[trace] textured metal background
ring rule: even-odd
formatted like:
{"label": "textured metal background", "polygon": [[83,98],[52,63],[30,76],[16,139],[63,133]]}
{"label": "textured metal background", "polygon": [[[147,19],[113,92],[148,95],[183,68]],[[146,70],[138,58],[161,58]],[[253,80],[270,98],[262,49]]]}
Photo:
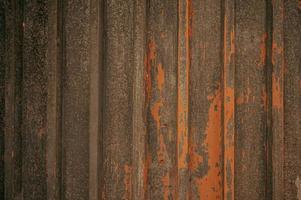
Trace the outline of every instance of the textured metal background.
{"label": "textured metal background", "polygon": [[301,62],[301,1],[296,0],[105,0],[0,0],[0,199],[14,200],[29,199],[65,199],[69,200],[86,199],[132,199],[137,200],[148,199],[255,200],[301,200]]}

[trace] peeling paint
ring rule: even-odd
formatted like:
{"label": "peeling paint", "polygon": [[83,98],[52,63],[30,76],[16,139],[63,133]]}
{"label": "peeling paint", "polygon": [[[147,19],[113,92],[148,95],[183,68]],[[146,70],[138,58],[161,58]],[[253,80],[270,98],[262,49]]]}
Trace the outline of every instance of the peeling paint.
{"label": "peeling paint", "polygon": [[275,76],[275,74],[273,74],[272,77],[272,104],[273,108],[277,109],[281,109],[283,106],[283,97],[282,90],[281,86],[280,79]]}
{"label": "peeling paint", "polygon": [[222,178],[221,173],[222,175],[221,166],[221,92],[218,88],[212,96],[208,96],[208,100],[210,101],[210,106],[208,112],[208,119],[206,131],[206,137],[204,143],[208,153],[208,166],[209,166],[207,174],[203,177],[197,180],[196,181],[198,185],[199,191],[200,199],[220,199],[222,194]]}

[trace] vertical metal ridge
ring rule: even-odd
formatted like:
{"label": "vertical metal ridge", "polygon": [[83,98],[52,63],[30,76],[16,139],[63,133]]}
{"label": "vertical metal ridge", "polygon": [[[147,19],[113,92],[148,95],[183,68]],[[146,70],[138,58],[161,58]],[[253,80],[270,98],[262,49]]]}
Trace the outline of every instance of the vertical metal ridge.
{"label": "vertical metal ridge", "polygon": [[58,1],[52,1],[48,3],[49,8],[48,11],[48,32],[47,61],[48,82],[47,95],[47,129],[46,152],[47,183],[47,199],[60,199],[61,195],[60,193],[61,189],[61,130],[61,79],[62,75],[61,72],[62,64],[61,60],[62,52],[61,53],[62,45],[62,40],[60,31],[61,21],[61,8]]}
{"label": "vertical metal ridge", "polygon": [[90,56],[90,10],[91,6],[90,1],[70,0],[62,2],[63,8],[63,25],[62,29],[63,37],[63,62],[62,71],[63,75],[62,80],[62,138],[63,180],[63,186],[62,199],[79,199],[89,197],[89,143],[90,137],[89,128],[90,124],[89,120],[90,114]]}
{"label": "vertical metal ridge", "polygon": [[22,196],[22,157],[21,142],[22,144],[21,136],[22,114],[22,92],[23,56],[22,52],[23,44],[23,4],[20,5],[14,1],[6,1],[5,8],[5,112],[4,121],[5,125],[4,130],[4,141],[5,145],[4,160],[5,186],[4,199],[21,198]]}
{"label": "vertical metal ridge", "polygon": [[178,54],[177,89],[177,153],[177,192],[176,199],[189,199],[189,190],[190,186],[189,175],[189,165],[188,161],[189,153],[189,133],[188,129],[189,95],[189,76],[190,54],[190,49],[189,45],[190,41],[190,22],[191,14],[190,10],[191,2],[190,0],[179,0],[178,3]]}
{"label": "vertical metal ridge", "polygon": [[265,186],[266,182],[266,115],[267,108],[266,77],[266,42],[267,38],[266,27],[266,2],[253,0],[249,1],[235,0],[235,45],[235,114],[235,142],[235,199],[245,199],[251,196],[254,199],[262,199],[266,197],[266,190]]}
{"label": "vertical metal ridge", "polygon": [[[287,1],[285,0],[283,8],[284,21],[283,24],[283,42],[284,56],[283,91],[284,127],[284,199],[301,199],[301,153],[300,149],[301,145],[301,139],[300,135],[301,131],[301,89],[300,85],[301,73],[301,61],[300,57],[301,53],[301,5],[300,1]],[[276,86],[279,79],[275,78],[274,86]],[[276,106],[278,101],[274,101]],[[276,95],[276,89],[274,93]]]}
{"label": "vertical metal ridge", "polygon": [[104,56],[104,75],[103,115],[103,167],[102,198],[115,199],[131,199],[133,195],[133,167],[133,111],[133,97],[134,99],[133,90],[135,68],[133,64],[134,26],[134,19],[135,1],[126,2],[121,0],[116,1],[104,1],[105,7],[105,12],[104,37],[105,41]]}
{"label": "vertical metal ridge", "polygon": [[89,200],[95,200],[99,199],[99,167],[100,163],[99,156],[99,148],[100,126],[103,124],[100,124],[101,116],[101,89],[101,72],[102,66],[101,62],[102,44],[101,46],[102,33],[100,27],[102,18],[101,14],[102,10],[101,6],[101,1],[95,0],[90,0],[89,32],[90,36],[89,45],[89,71],[90,75],[89,90]]}
{"label": "vertical metal ridge", "polygon": [[145,100],[144,89],[144,59],[145,53],[146,34],[145,30],[146,26],[146,0],[134,0],[134,14],[133,21],[134,19],[133,38],[133,47],[132,51],[134,71],[133,84],[133,97],[132,124],[133,134],[132,139],[133,143],[132,152],[132,159],[133,171],[132,178],[133,176],[132,187],[132,199],[137,200],[143,199],[145,195],[144,175],[145,155],[146,131],[146,126],[143,115],[144,115],[144,104]]}
{"label": "vertical metal ridge", "polygon": [[177,177],[176,154],[176,143],[177,137],[176,133],[177,119],[177,58],[177,14],[178,8],[176,2],[152,0],[148,2],[147,39],[147,53],[145,65],[145,83],[146,105],[146,120],[148,124],[146,152],[147,160],[146,170],[147,194],[146,199],[166,199],[170,198],[174,199],[176,194]]}
{"label": "vertical metal ridge", "polygon": [[271,154],[272,161],[272,200],[283,200],[284,198],[284,135],[284,70],[285,66],[284,49],[284,0],[274,0],[272,5],[273,7],[273,12],[272,21],[273,25],[272,38],[272,53],[271,57],[272,71],[272,78],[271,82],[272,86],[271,102],[272,106],[272,156]]}
{"label": "vertical metal ridge", "polygon": [[235,1],[225,0],[224,3],[224,26],[223,24],[224,32],[224,44],[223,51],[224,49],[223,60],[223,101],[223,143],[224,147],[223,170],[223,198],[226,200],[235,200],[234,189],[234,177],[235,149]]}

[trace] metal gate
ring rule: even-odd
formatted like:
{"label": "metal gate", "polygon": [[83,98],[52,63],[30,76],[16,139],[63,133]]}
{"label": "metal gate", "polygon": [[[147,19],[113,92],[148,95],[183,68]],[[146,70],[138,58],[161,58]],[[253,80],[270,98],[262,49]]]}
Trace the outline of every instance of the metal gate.
{"label": "metal gate", "polygon": [[1,0],[0,6],[0,199],[65,199],[69,200],[86,199],[92,200],[101,199],[148,199],[255,200],[301,200],[301,79],[301,4],[299,0],[105,0]]}

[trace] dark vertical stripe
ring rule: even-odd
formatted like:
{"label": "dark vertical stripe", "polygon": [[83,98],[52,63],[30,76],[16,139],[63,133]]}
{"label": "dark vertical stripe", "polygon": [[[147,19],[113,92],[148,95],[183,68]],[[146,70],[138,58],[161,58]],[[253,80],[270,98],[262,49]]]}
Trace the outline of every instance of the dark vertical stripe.
{"label": "dark vertical stripe", "polygon": [[272,56],[272,52],[273,30],[273,11],[272,0],[266,0],[266,17],[265,21],[266,27],[266,54],[265,63],[266,89],[266,140],[265,144],[266,152],[266,181],[265,185],[266,189],[266,199],[272,199],[272,183],[273,185],[272,177],[273,173],[272,158],[272,146],[273,142],[272,127],[272,92],[273,94],[272,87],[272,75],[273,71],[272,60],[271,61]]}
{"label": "dark vertical stripe", "polygon": [[22,108],[21,110],[22,96],[21,92],[22,82],[22,75],[23,65],[22,60],[23,32],[23,28],[22,24],[23,20],[23,4],[20,5],[14,1],[7,1],[5,6],[5,28],[6,32],[5,37],[5,85],[5,135],[4,133],[5,141],[5,152],[4,157],[5,165],[4,163],[5,171],[5,199],[11,199],[15,198],[17,199],[22,197],[22,181],[21,183],[22,175],[22,165],[21,134]]}
{"label": "dark vertical stripe", "polygon": [[236,131],[235,146],[235,199],[262,199],[266,198],[266,139],[267,96],[266,79],[266,42],[267,38],[266,27],[266,3],[263,1],[247,1],[237,0],[236,3],[236,54],[235,58],[236,62],[235,87],[236,85],[235,96],[236,109],[235,112],[235,127]]}
{"label": "dark vertical stripe", "polygon": [[5,175],[4,170],[4,153],[5,149],[4,142],[4,132],[5,126],[4,122],[5,112],[5,70],[6,72],[5,65],[5,35],[6,31],[5,22],[5,6],[3,1],[1,1],[0,4],[0,199],[4,199],[4,188],[5,184],[4,175]]}

